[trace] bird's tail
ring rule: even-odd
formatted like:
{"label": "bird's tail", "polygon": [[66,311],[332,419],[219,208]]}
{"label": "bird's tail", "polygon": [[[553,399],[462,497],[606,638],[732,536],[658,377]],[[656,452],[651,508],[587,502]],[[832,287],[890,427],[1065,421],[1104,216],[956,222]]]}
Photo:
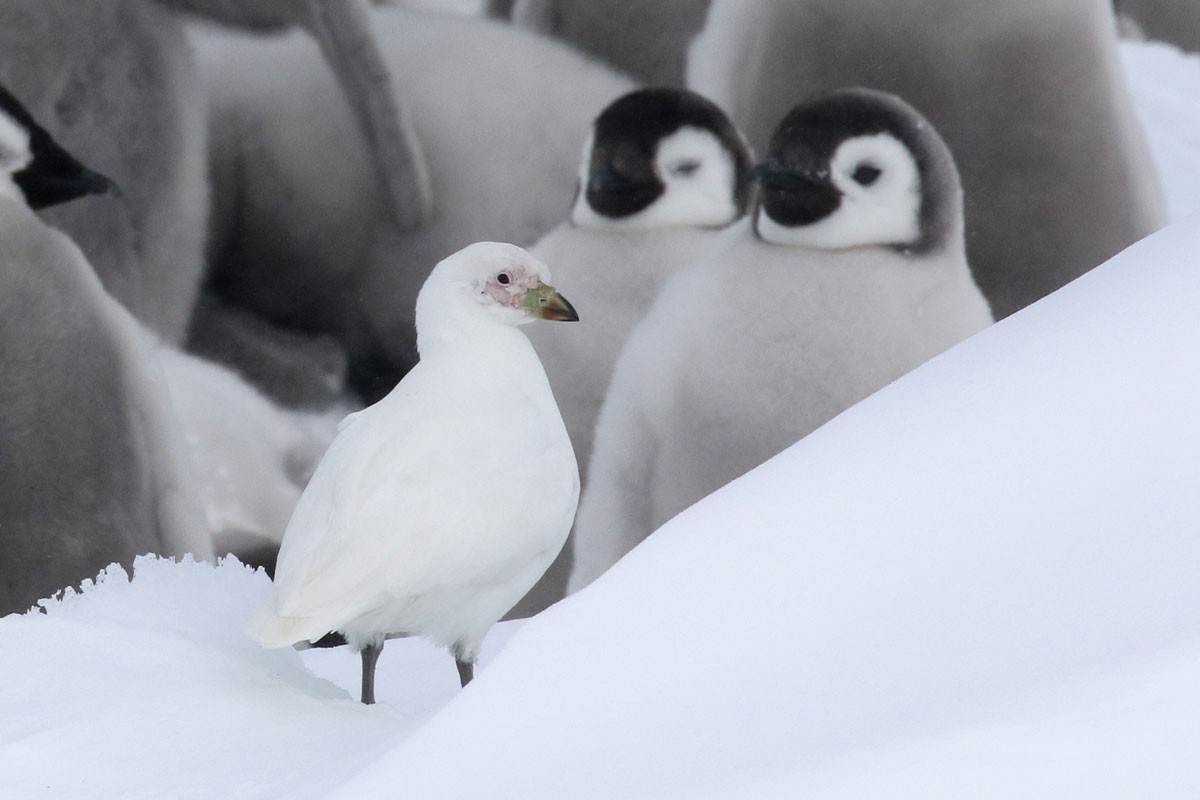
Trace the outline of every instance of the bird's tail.
{"label": "bird's tail", "polygon": [[312,619],[279,616],[273,603],[263,609],[248,622],[244,630],[264,648],[277,648],[290,646],[298,642],[318,638],[329,631],[323,631],[313,634],[312,629]]}

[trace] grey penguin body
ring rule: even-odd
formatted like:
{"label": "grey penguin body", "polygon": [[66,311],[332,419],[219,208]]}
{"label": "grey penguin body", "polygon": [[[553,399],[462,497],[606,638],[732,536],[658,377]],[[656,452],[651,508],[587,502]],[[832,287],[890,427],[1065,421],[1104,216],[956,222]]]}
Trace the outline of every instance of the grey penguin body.
{"label": "grey penguin body", "polygon": [[415,358],[412,310],[421,282],[420,268],[475,240],[499,240],[528,245],[560,222],[574,190],[580,145],[593,118],[609,101],[632,88],[630,81],[562,46],[498,22],[380,8],[372,12],[375,34],[396,83],[409,101],[431,179],[434,213],[426,225],[403,231],[384,215],[385,205],[350,116],[311,43],[295,36],[267,39],[198,33],[196,39],[213,106],[214,248],[218,261],[210,287],[226,304],[255,312],[279,326],[308,333],[333,335],[347,352],[352,382],[368,402],[389,391]]}
{"label": "grey penguin body", "polygon": [[703,27],[709,0],[674,0],[668,3],[652,0],[516,0],[510,16],[514,24],[567,42],[587,53],[608,63],[648,85],[680,87],[684,85],[686,66],[686,50],[692,39]]}
{"label": "grey penguin body", "polygon": [[1171,43],[1188,52],[1200,52],[1200,5],[1192,0],[1117,0],[1113,3],[1118,13],[1133,21],[1146,37]]}
{"label": "grey penguin body", "polygon": [[174,436],[167,392],[151,361],[150,348],[136,322],[106,293],[78,249],[65,235],[44,225],[30,210],[11,200],[0,198],[0,365],[5,377],[0,397],[0,544],[5,556],[0,571],[0,612],[22,611],[37,600],[90,577],[114,561],[129,567],[137,554],[211,557],[211,549]]}
{"label": "grey penguin body", "polygon": [[65,234],[46,225],[31,209],[63,203],[85,194],[111,191],[112,181],[87,169],[61,148],[7,89],[0,93],[0,311],[0,439],[0,612],[19,611],[65,587],[74,585],[115,561],[127,566],[141,553],[211,557],[212,549],[191,482],[167,389],[151,353],[152,340],[127,311],[107,293],[77,246]]}
{"label": "grey penguin body", "polygon": [[[80,247],[108,289],[134,316],[172,343],[183,342],[205,273],[209,201],[206,97],[184,26],[185,12],[248,28],[301,25],[320,43],[324,59],[337,74],[344,97],[370,141],[369,149],[384,188],[382,199],[400,224],[411,224],[428,212],[428,191],[412,138],[404,135],[406,118],[388,89],[388,77],[372,45],[364,3],[359,0],[157,0],[13,0],[0,6],[0,78],[72,152],[112,177],[124,190],[120,197],[100,208],[59,207],[47,213],[46,219],[66,232]],[[397,209],[396,195],[404,196],[407,208]]]}
{"label": "grey penguin body", "polygon": [[0,79],[67,148],[121,185],[122,196],[105,203],[63,205],[45,213],[45,220],[68,234],[77,243],[108,290],[139,319],[172,342],[182,340],[204,271],[204,245],[208,200],[204,98],[187,41],[171,12],[145,0],[15,0],[0,5]]}
{"label": "grey penguin body", "polygon": [[998,317],[1004,317],[1045,295],[1164,224],[1163,202],[1143,135],[1134,118],[1117,59],[1114,14],[1105,0],[1057,0],[1053,3],[920,0],[854,0],[833,4],[804,0],[784,4],[753,0],[714,0],[705,31],[694,41],[689,56],[689,85],[724,106],[755,147],[761,147],[778,118],[802,96],[846,86],[869,86],[898,94],[919,107],[945,138],[958,162],[966,192],[967,248],[976,278]]}
{"label": "grey penguin body", "polygon": [[[835,97],[862,101],[902,121],[903,134],[887,130],[911,149],[921,177],[920,225],[905,245],[793,246],[763,241],[762,204],[771,202],[767,176],[756,216],[729,229],[707,255],[672,278],[622,348],[597,426],[595,446],[575,531],[575,565],[568,587],[573,591],[587,584],[664,522],[708,494],[786,448],[845,409],[939,353],[990,324],[992,315],[970,272],[963,252],[960,190],[950,154],[932,129],[897,99],[876,92],[842,92]],[[871,142],[876,128],[825,134],[804,133],[819,123],[810,118],[770,150],[767,164],[783,160],[790,170],[815,157],[812,175],[831,172],[827,153],[854,139]],[[816,230],[835,217],[823,209],[814,221],[796,227]],[[803,144],[789,157],[790,140]],[[836,235],[858,235],[853,226]]]}

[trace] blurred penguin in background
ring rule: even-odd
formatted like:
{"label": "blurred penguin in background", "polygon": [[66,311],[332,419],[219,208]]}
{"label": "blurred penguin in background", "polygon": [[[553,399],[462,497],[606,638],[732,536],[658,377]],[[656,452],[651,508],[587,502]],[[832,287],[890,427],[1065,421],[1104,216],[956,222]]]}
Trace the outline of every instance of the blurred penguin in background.
{"label": "blurred penguin in background", "polygon": [[595,446],[574,534],[575,562],[568,589],[581,589],[672,516],[779,452],[858,401],[992,322],[988,305],[971,276],[964,253],[961,185],[950,151],[931,125],[907,103],[887,93],[858,89],[827,93],[797,106],[781,121],[755,174],[761,188],[753,218],[732,227],[706,255],[670,280],[622,350],[597,426]]}
{"label": "blurred penguin in background", "polygon": [[[587,140],[580,169],[580,187],[568,221],[541,239],[530,251],[572,286],[575,302],[590,309],[583,322],[569,331],[533,329],[528,334],[544,363],[580,464],[590,457],[595,422],[620,348],[669,276],[704,253],[723,229],[745,214],[751,197],[751,157],[743,138],[721,110],[704,97],[683,89],[647,88],[620,97],[600,113]],[[571,559],[569,542],[553,567],[516,610],[516,615],[529,615],[562,597]]]}
{"label": "blurred penguin in background", "polygon": [[121,196],[100,202],[65,205],[46,212],[46,221],[68,234],[79,245],[108,291],[138,318],[170,341],[181,342],[204,270],[204,246],[208,198],[205,158],[205,106],[201,85],[182,28],[169,10],[146,0],[13,0],[0,4],[0,79],[72,152],[112,177],[122,188]]}
{"label": "blurred penguin in background", "polygon": [[[342,102],[347,104],[381,190],[379,198],[400,226],[411,227],[428,213],[428,189],[411,136],[373,39],[364,1],[356,0],[13,0],[0,4],[0,77],[78,157],[111,175],[124,189],[120,197],[105,203],[71,205],[47,211],[47,219],[77,241],[109,291],[139,319],[168,341],[179,345],[185,338],[204,276],[209,202],[206,99],[183,20],[196,16],[250,30],[301,27],[321,49],[323,67],[336,77]],[[269,359],[274,351],[260,346],[258,359]],[[252,340],[255,329],[236,333]]]}
{"label": "blurred penguin in background", "polygon": [[710,0],[585,0],[515,0],[511,9],[511,21],[517,26],[564,41],[649,85],[683,87],[685,79],[687,46],[703,27]]}
{"label": "blurred penguin in background", "polygon": [[576,185],[579,148],[594,117],[605,105],[634,87],[631,81],[561,45],[495,21],[383,7],[372,10],[371,23],[396,91],[404,96],[430,180],[433,215],[416,229],[402,229],[391,217],[346,100],[324,68],[314,43],[300,36],[250,37],[209,30],[193,32],[212,107],[214,272],[207,288],[223,306],[251,313],[292,334],[332,337],[347,354],[350,386],[368,403],[387,393],[416,359],[412,311],[425,266],[476,240],[502,240],[528,245],[561,221]]}
{"label": "blurred penguin in background", "polygon": [[1200,4],[1193,0],[1114,0],[1113,6],[1122,19],[1132,22],[1144,37],[1173,44],[1185,51],[1195,53],[1200,52]]}
{"label": "blurred penguin in background", "polygon": [[[12,94],[0,88],[0,305],[0,479],[0,613],[26,610],[37,600],[91,577],[114,560],[130,568],[134,556],[145,553],[212,558],[212,549],[193,488],[164,380],[151,355],[150,340],[134,319],[106,292],[80,250],[67,236],[44,223],[34,211],[114,189],[111,180],[84,167],[43,129]],[[91,203],[115,202],[109,196]]]}
{"label": "blurred penguin in background", "polygon": [[632,327],[641,319],[667,277],[705,253],[721,230],[745,214],[751,198],[751,156],[743,138],[718,107],[696,93],[680,89],[652,88],[637,90],[614,101],[597,118],[584,149],[579,178],[580,187],[568,221],[542,238],[530,251],[572,284],[577,303],[588,306],[594,319],[566,331],[535,329],[528,334],[550,371],[551,382],[581,462],[590,456],[593,427],[618,354]]}
{"label": "blurred penguin in background", "polygon": [[1023,0],[1001,3],[978,0],[849,0],[833,4],[812,0],[712,0],[704,32],[691,44],[687,84],[724,107],[756,148],[764,144],[778,118],[802,95],[856,85],[894,92],[920,108],[944,136],[959,163],[966,195],[967,246],[974,275],[998,317],[1005,317],[1061,286],[1163,225],[1164,203],[1143,133],[1134,116],[1117,57],[1115,19],[1109,0]]}

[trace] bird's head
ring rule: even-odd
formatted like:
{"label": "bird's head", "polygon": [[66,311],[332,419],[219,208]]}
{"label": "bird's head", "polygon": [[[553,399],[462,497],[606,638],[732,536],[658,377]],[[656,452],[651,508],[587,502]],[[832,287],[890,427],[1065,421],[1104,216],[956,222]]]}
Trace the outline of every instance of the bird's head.
{"label": "bird's head", "polygon": [[435,329],[449,325],[464,327],[475,321],[488,320],[514,326],[540,319],[555,321],[577,321],[579,317],[572,305],[551,285],[548,268],[522,248],[509,244],[493,242],[480,242],[468,246],[440,262],[430,274],[417,299],[417,328],[419,337],[426,338]]}

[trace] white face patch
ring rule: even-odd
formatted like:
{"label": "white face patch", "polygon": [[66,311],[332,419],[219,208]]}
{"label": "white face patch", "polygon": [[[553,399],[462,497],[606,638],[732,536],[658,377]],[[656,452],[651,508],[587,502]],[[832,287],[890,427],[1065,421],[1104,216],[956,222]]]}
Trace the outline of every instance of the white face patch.
{"label": "white face patch", "polygon": [[4,113],[0,111],[0,195],[10,197],[25,202],[25,198],[14,182],[12,176],[31,163],[30,136],[28,130]]}
{"label": "white face patch", "polygon": [[[571,215],[572,222],[582,227],[611,230],[640,230],[677,227],[718,227],[732,222],[737,216],[737,206],[734,197],[735,164],[731,155],[716,136],[708,130],[687,126],[666,137],[659,142],[655,158],[655,172],[664,185],[664,192],[649,206],[636,214],[615,219],[598,214],[588,205],[585,193],[581,191]],[[580,174],[581,186],[586,185],[593,139],[590,135],[585,148]]]}
{"label": "white face patch", "polygon": [[831,181],[842,194],[841,204],[832,214],[810,225],[790,227],[777,223],[760,210],[756,228],[763,240],[777,244],[831,249],[914,244],[920,237],[921,183],[916,161],[907,147],[889,133],[847,139],[836,149],[830,165]]}

